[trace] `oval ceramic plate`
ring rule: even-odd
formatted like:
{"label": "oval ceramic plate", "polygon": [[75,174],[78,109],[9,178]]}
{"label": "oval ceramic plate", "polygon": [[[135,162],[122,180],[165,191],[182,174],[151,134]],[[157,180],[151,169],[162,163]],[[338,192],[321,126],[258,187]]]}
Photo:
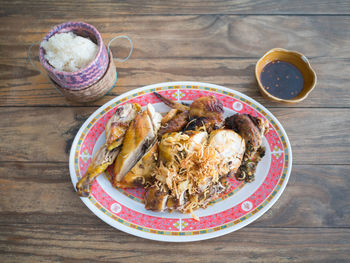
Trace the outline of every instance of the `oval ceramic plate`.
{"label": "oval ceramic plate", "polygon": [[266,154],[258,165],[254,183],[245,183],[231,179],[228,191],[212,202],[207,208],[194,211],[201,220],[197,221],[187,214],[162,212],[154,212],[145,210],[142,197],[143,189],[120,189],[112,187],[108,179],[112,169],[108,169],[105,173],[99,176],[92,186],[90,197],[81,199],[93,213],[110,225],[118,229],[137,236],[154,240],[180,242],[202,240],[220,236],[239,229],[254,221],[268,210],[277,200],[285,188],[291,171],[292,161],[292,153],[288,138],[283,128],[276,118],[265,108],[254,100],[238,92],[224,87],[211,84],[192,82],[173,82],[152,85],[137,89],[117,97],[104,105],[92,114],[82,126],[76,136],[71,148],[69,165],[72,183],[75,187],[77,182],[85,173],[94,154],[105,141],[105,124],[115,111],[117,107],[128,102],[137,102],[144,108],[148,103],[152,103],[159,112],[163,113],[169,110],[152,92],[156,91],[169,98],[183,102],[190,103],[198,97],[212,95],[218,98],[223,104],[225,108],[225,116],[230,116],[235,113],[247,113],[267,119],[270,124],[270,129],[262,142],[266,148]]}

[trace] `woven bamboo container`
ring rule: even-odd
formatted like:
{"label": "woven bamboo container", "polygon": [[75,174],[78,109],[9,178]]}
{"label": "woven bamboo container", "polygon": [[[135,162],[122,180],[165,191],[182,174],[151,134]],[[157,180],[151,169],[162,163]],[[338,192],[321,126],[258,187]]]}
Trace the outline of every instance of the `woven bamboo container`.
{"label": "woven bamboo container", "polygon": [[68,22],[55,26],[43,39],[44,42],[54,35],[66,32],[72,32],[80,36],[88,38],[98,46],[98,51],[95,57],[86,67],[74,72],[70,72],[60,71],[56,69],[46,61],[45,56],[46,51],[41,46],[39,49],[39,57],[41,63],[55,87],[68,99],[77,102],[84,103],[94,101],[105,95],[115,85],[117,77],[116,73],[116,69],[111,51],[108,52],[106,46],[104,45],[102,37],[96,28],[93,26],[83,22]]}
{"label": "woven bamboo container", "polygon": [[95,83],[83,89],[75,90],[64,88],[60,86],[55,82],[51,79],[52,82],[59,91],[68,99],[72,101],[83,103],[94,101],[104,96],[108,91],[112,89],[116,82],[117,78],[116,71],[116,67],[113,60],[113,56],[111,50],[109,53],[109,63],[106,71],[104,75]]}
{"label": "woven bamboo container", "polygon": [[73,90],[81,90],[97,82],[106,72],[108,64],[108,52],[106,47],[103,42],[102,37],[96,28],[89,24],[82,22],[68,22],[55,26],[43,39],[44,42],[56,34],[68,32],[72,32],[78,35],[89,39],[98,46],[98,51],[95,57],[86,67],[74,72],[70,72],[60,71],[56,69],[46,61],[44,48],[40,47],[39,50],[39,58],[42,65],[51,79],[61,87]]}

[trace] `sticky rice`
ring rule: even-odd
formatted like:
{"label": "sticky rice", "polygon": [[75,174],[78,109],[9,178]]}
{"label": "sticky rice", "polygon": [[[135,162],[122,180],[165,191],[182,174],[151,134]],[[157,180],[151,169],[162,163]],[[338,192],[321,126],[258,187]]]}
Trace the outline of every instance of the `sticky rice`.
{"label": "sticky rice", "polygon": [[90,39],[75,35],[73,32],[69,32],[65,33],[56,34],[48,39],[48,41],[42,41],[41,46],[46,51],[45,58],[55,69],[61,71],[70,72],[74,72],[79,70],[87,66],[96,56],[98,52],[98,46],[90,40]]}

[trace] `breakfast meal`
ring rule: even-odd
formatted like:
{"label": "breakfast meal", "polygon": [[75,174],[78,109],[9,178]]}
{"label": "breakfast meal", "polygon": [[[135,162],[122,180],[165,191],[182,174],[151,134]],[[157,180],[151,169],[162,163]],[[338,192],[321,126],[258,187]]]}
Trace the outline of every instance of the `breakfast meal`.
{"label": "breakfast meal", "polygon": [[62,33],[56,34],[41,43],[41,47],[45,49],[45,58],[51,66],[60,71],[70,72],[74,72],[79,70],[87,66],[96,56],[98,52],[98,46],[88,38],[82,37],[77,35],[72,32]]}
{"label": "breakfast meal", "polygon": [[111,165],[113,170],[110,180],[114,187],[125,188],[143,187],[145,189],[144,198],[145,208],[154,211],[178,211],[184,213],[191,213],[193,217],[197,219],[193,211],[200,208],[204,208],[226,190],[229,184],[228,177],[234,177],[239,181],[253,182],[257,165],[264,155],[265,150],[262,145],[263,137],[268,131],[269,124],[266,120],[246,114],[237,113],[225,119],[223,103],[213,96],[201,97],[193,101],[191,105],[185,105],[166,98],[158,93],[153,93],[171,109],[161,116],[150,103],[143,112],[137,103],[127,103],[119,107],[107,123],[105,128],[106,142],[95,154],[86,173],[76,185],[77,193],[83,197],[89,196],[91,185],[95,178]]}

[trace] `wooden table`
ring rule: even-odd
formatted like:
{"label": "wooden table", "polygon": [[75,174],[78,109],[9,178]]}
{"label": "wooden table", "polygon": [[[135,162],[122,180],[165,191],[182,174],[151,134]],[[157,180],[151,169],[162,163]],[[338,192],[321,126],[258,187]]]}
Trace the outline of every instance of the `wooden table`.
{"label": "wooden table", "polygon": [[[307,1],[222,1],[125,1],[116,4],[111,1],[9,1],[0,2],[0,193],[0,262],[231,262],[344,262],[350,260],[350,18],[350,1],[311,0]],[[258,220],[241,230],[211,240],[181,244],[164,243],[142,239],[114,229],[92,214],[78,198],[71,184],[68,168],[68,155],[72,141],[81,125],[96,108],[118,95],[141,86],[161,82],[183,80],[208,82],[225,86],[244,93],[266,106],[280,121],[289,135],[294,155],[293,168],[286,190],[274,206]],[[130,60],[124,63],[117,62],[118,80],[117,86],[101,100],[85,105],[70,102],[60,95],[48,81],[27,62],[27,50],[31,44],[40,40],[54,25],[71,20],[85,21],[96,26],[107,43],[115,35],[125,34],[133,38],[135,49]],[[258,93],[254,77],[254,64],[262,54],[275,46],[302,52],[309,58],[318,76],[317,87],[304,102],[289,105],[269,102]],[[119,41],[119,49],[113,49],[114,55],[121,57],[128,53],[128,42]]]}

